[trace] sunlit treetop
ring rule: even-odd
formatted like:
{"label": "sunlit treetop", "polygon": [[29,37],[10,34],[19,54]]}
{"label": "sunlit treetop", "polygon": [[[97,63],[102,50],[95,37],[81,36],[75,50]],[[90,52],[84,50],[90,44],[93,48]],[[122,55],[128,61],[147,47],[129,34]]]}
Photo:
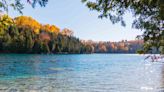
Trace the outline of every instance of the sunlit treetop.
{"label": "sunlit treetop", "polygon": [[0,17],[0,25],[9,25],[13,23],[13,19],[7,15],[3,15],[1,16]]}
{"label": "sunlit treetop", "polygon": [[1,32],[7,30],[9,26],[13,24],[13,19],[7,15],[3,15],[1,16],[0,17],[0,33],[3,33]]}
{"label": "sunlit treetop", "polygon": [[38,22],[34,19],[32,17],[24,16],[18,16],[20,17],[16,17],[14,20],[15,24],[19,27],[28,27],[32,29],[40,29],[41,26],[39,22]]}
{"label": "sunlit treetop", "polygon": [[74,32],[73,34],[73,31],[67,28],[64,28],[61,32],[62,35],[69,36],[73,36]]}
{"label": "sunlit treetop", "polygon": [[38,33],[36,34],[40,33],[41,29],[43,31],[45,31],[58,34],[60,30],[60,28],[56,27],[58,26],[48,24],[44,25],[41,24],[37,21],[31,17],[25,16],[18,16],[20,17],[16,17],[14,20],[14,21],[17,26],[17,27],[22,28],[27,28],[32,30],[36,33]]}
{"label": "sunlit treetop", "polygon": [[47,31],[53,33],[53,32],[57,34],[58,34],[60,30],[61,29],[54,25],[45,24],[47,25],[42,25],[41,28],[41,30]]}

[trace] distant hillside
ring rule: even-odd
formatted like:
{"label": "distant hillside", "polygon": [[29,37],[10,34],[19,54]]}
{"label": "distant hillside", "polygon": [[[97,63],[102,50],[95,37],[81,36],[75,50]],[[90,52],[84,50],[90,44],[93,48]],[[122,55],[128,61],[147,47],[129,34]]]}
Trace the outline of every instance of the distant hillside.
{"label": "distant hillside", "polygon": [[88,44],[92,49],[92,53],[135,53],[139,50],[141,50],[144,42],[142,41],[144,40],[135,40],[129,41],[125,40],[118,42],[105,42],[99,41],[101,42],[96,42],[89,40],[91,41],[82,41],[83,44]]}

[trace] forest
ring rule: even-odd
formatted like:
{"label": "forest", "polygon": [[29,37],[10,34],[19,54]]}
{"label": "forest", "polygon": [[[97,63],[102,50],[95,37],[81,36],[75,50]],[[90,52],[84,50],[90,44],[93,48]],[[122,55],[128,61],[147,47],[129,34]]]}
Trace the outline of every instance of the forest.
{"label": "forest", "polygon": [[58,54],[62,53],[67,54],[74,54],[93,53],[136,53],[138,49],[142,49],[143,41],[141,40],[129,41],[125,40],[118,42],[95,42],[90,40],[86,41],[85,40],[81,40],[73,35],[73,31],[67,28],[62,29],[62,30],[58,27],[54,25],[46,24],[42,24],[40,23],[36,20],[31,17],[25,16],[21,16],[14,18],[9,17],[11,16],[5,15],[1,15],[0,18],[0,53],[25,53],[42,54],[40,53],[47,54],[49,53]]}
{"label": "forest", "polygon": [[114,42],[106,41],[107,42],[101,41],[97,42],[90,40],[86,41],[82,41],[83,44],[85,44],[89,45],[92,49],[92,51],[91,49],[92,53],[138,53],[143,54],[142,50],[143,48],[144,41],[142,40],[130,40],[132,41],[123,40],[118,42]]}

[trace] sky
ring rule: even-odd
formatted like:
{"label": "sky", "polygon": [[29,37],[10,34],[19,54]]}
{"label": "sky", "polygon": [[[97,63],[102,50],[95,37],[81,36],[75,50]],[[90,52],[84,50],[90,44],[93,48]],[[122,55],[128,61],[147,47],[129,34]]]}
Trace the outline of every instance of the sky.
{"label": "sky", "polygon": [[[124,18],[126,22],[126,27],[123,27],[119,24],[112,24],[109,19],[99,19],[98,16],[100,14],[95,11],[92,11],[87,8],[82,2],[81,4],[81,0],[49,0],[49,1],[46,7],[42,8],[41,8],[38,4],[36,8],[32,8],[29,4],[25,4],[23,11],[23,15],[32,17],[38,21],[43,24],[53,24],[57,26],[61,29],[68,28],[74,31],[74,36],[84,40],[103,41],[112,41],[131,40],[135,40],[136,36],[142,34],[142,31],[134,29],[131,28],[131,23],[132,25],[133,18],[131,14],[127,12],[127,13],[124,17]],[[10,12],[9,10],[9,15],[13,17],[19,16],[21,15],[17,12],[12,10]]]}

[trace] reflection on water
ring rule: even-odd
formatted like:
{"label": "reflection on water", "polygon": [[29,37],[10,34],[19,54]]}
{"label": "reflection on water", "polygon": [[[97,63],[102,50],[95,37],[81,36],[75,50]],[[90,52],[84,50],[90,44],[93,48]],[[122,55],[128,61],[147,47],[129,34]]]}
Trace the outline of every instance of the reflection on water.
{"label": "reflection on water", "polygon": [[80,55],[26,55],[10,54],[12,55],[2,54],[0,56],[0,92],[164,92],[164,70],[164,64],[161,62],[149,62],[143,61],[145,57],[140,55],[120,54],[102,54]]}

